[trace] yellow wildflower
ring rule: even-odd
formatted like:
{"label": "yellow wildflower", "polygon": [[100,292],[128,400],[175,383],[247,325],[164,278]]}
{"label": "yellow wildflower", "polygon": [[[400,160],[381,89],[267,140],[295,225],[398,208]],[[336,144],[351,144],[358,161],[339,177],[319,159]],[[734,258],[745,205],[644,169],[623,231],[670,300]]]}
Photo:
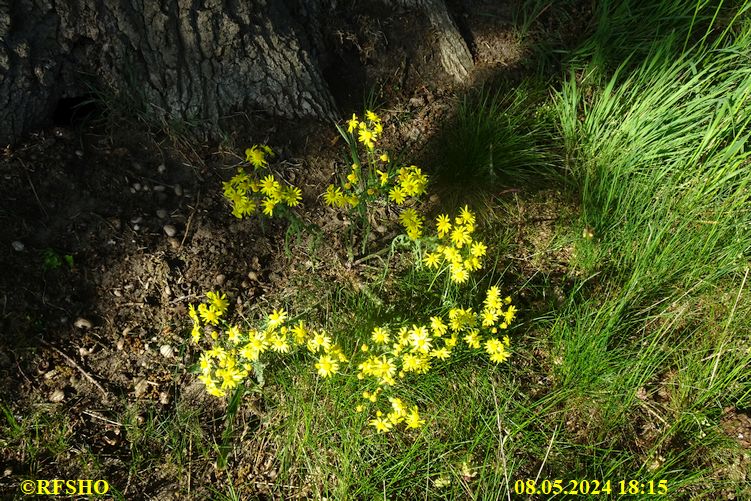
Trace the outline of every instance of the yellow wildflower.
{"label": "yellow wildflower", "polygon": [[393,201],[399,205],[403,204],[406,199],[406,196],[403,190],[400,187],[396,186],[389,191],[389,199]]}
{"label": "yellow wildflower", "polygon": [[319,359],[315,366],[318,372],[319,376],[326,378],[338,372],[339,368],[339,364],[328,355],[322,355]]}
{"label": "yellow wildflower", "polygon": [[451,279],[456,283],[463,283],[467,281],[469,277],[469,273],[463,265],[458,263],[454,263],[451,267]]}
{"label": "yellow wildflower", "polygon": [[392,422],[386,418],[379,417],[369,421],[370,425],[374,426],[379,433],[385,433],[389,431],[393,426]]}
{"label": "yellow wildflower", "polygon": [[485,344],[485,350],[490,356],[491,361],[497,363],[501,363],[508,359],[510,355],[506,350],[504,343],[497,339],[489,339]]}
{"label": "yellow wildflower", "polygon": [[263,213],[270,217],[273,216],[273,211],[277,203],[278,202],[273,199],[274,198],[268,197],[263,200],[262,204],[264,208]]}
{"label": "yellow wildflower", "polygon": [[226,294],[220,294],[216,292],[208,292],[206,295],[210,302],[210,306],[211,306],[222,315],[227,309],[229,304],[226,297]]}
{"label": "yellow wildflower", "polygon": [[278,192],[280,185],[278,181],[276,181],[273,175],[267,175],[261,182],[261,186],[260,191],[265,195],[272,197]]}
{"label": "yellow wildflower", "polygon": [[253,165],[256,169],[265,167],[269,164],[266,159],[266,155],[273,156],[274,154],[272,150],[268,146],[264,145],[255,145],[245,150],[246,156],[246,160]]}
{"label": "yellow wildflower", "polygon": [[363,125],[365,124],[360,122],[360,126],[358,136],[358,140],[363,144],[369,149],[374,149],[374,144],[375,136],[373,132]]}
{"label": "yellow wildflower", "polygon": [[441,255],[438,253],[432,253],[428,252],[423,259],[424,263],[429,269],[433,269],[438,267],[440,262]]}
{"label": "yellow wildflower", "polygon": [[201,333],[200,327],[198,323],[194,323],[193,326],[191,333],[191,339],[194,344],[196,344],[199,342]]}
{"label": "yellow wildflower", "polygon": [[367,119],[372,122],[380,122],[381,118],[372,111],[366,110],[365,114]]}
{"label": "yellow wildflower", "polygon": [[274,310],[269,316],[268,321],[268,326],[273,329],[283,324],[287,316],[287,312],[283,309],[278,310]]}
{"label": "yellow wildflower", "polygon": [[466,206],[460,211],[460,216],[462,223],[471,226],[475,225],[475,217],[473,213],[469,210],[468,206],[464,205]]}
{"label": "yellow wildflower", "polygon": [[479,333],[476,329],[472,329],[464,336],[464,340],[470,348],[476,349],[480,348],[480,340]]}
{"label": "yellow wildflower", "polygon": [[303,321],[299,321],[292,329],[293,338],[296,345],[300,345],[304,344],[307,333]]}
{"label": "yellow wildflower", "polygon": [[447,332],[448,328],[441,318],[435,316],[430,318],[431,324],[431,329],[436,337],[440,337]]}
{"label": "yellow wildflower", "polygon": [[432,350],[429,354],[431,357],[436,358],[443,360],[447,359],[450,355],[450,353],[448,349],[444,346],[443,348],[437,349]]}
{"label": "yellow wildflower", "polygon": [[455,226],[451,234],[451,239],[455,246],[460,249],[462,248],[464,244],[468,244],[471,242],[471,238],[468,232],[464,226]]}
{"label": "yellow wildflower", "polygon": [[191,304],[188,311],[189,312],[189,316],[194,323],[199,323],[199,320],[195,307]]}
{"label": "yellow wildflower", "polygon": [[218,325],[218,320],[222,313],[222,312],[217,310],[213,305],[210,307],[203,303],[199,305],[198,311],[200,315],[204,322],[214,325]]}
{"label": "yellow wildflower", "polygon": [[353,113],[352,117],[348,122],[348,130],[347,128],[348,133],[352,133],[358,126],[359,124],[357,116]]}
{"label": "yellow wildflower", "polygon": [[389,338],[390,336],[388,330],[382,327],[377,327],[373,330],[371,338],[374,342],[378,344],[384,344],[389,342]]}
{"label": "yellow wildflower", "polygon": [[227,333],[228,341],[234,344],[238,343],[240,340],[240,332],[239,328],[235,325],[232,325],[227,331]]}
{"label": "yellow wildflower", "polygon": [[472,244],[471,249],[471,255],[475,257],[482,257],[486,254],[487,248],[484,244],[484,243],[477,241]]}
{"label": "yellow wildflower", "polygon": [[326,336],[324,332],[315,334],[313,338],[308,340],[307,345],[308,350],[314,353],[316,353],[319,349],[323,348],[324,351],[328,351],[331,345],[331,341],[330,337]]}
{"label": "yellow wildflower", "polygon": [[440,239],[445,236],[451,229],[451,225],[449,217],[445,214],[440,214],[437,218],[436,222],[438,235]]}
{"label": "yellow wildflower", "polygon": [[504,315],[504,317],[505,323],[509,324],[513,321],[515,317],[516,309],[513,305],[510,305]]}
{"label": "yellow wildflower", "polygon": [[376,172],[380,178],[380,183],[381,187],[385,186],[388,182],[389,178],[389,174],[376,168]]}
{"label": "yellow wildflower", "polygon": [[420,418],[417,406],[413,406],[410,413],[406,416],[405,420],[407,428],[420,428],[426,422]]}
{"label": "yellow wildflower", "polygon": [[290,207],[296,207],[302,199],[302,194],[300,189],[296,187],[292,186],[288,186],[284,191],[283,198],[284,202]]}

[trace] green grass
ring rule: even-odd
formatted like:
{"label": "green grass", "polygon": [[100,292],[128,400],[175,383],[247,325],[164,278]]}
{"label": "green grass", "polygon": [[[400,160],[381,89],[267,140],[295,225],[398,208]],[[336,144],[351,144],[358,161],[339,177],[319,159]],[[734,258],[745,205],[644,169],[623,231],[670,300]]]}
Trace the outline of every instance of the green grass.
{"label": "green grass", "polygon": [[467,95],[461,100],[455,114],[435,140],[437,151],[433,165],[434,189],[443,195],[444,209],[451,210],[467,198],[466,193],[483,194],[503,186],[517,187],[538,180],[540,173],[551,167],[553,158],[550,148],[550,124],[537,117],[537,107],[546,94],[543,86],[530,82],[511,89],[492,90],[485,88]]}
{"label": "green grass", "polygon": [[[618,52],[607,52],[607,45],[625,48],[632,20],[620,15],[629,2],[611,3],[597,15],[611,17],[578,52],[550,101],[538,103],[539,112],[509,117],[515,98],[529,106],[524,90],[501,97],[485,91],[476,101],[466,100],[446,142],[449,153],[437,174],[446,182],[488,183],[499,172],[533,172],[552,181],[549,165],[555,158],[568,190],[579,199],[576,227],[557,226],[551,243],[568,242],[573,247],[567,300],[558,310],[534,312],[534,304],[513,335],[517,342],[514,363],[496,368],[481,360],[458,357],[403,389],[423,409],[431,422],[417,434],[372,435],[362,417],[352,412],[360,389],[356,380],[318,381],[304,360],[298,360],[279,376],[273,397],[276,411],[288,417],[276,430],[281,462],[291,484],[310,484],[317,496],[354,496],[366,499],[386,498],[501,499],[519,478],[561,479],[668,480],[671,499],[725,490],[741,497],[749,492],[720,475],[738,456],[738,445],[718,428],[725,407],[748,408],[751,404],[748,295],[751,237],[749,149],[751,82],[751,25],[740,17],[731,25],[724,6],[675,2],[657,13],[660,21],[637,32],[631,43],[641,49],[617,65]],[[428,278],[418,272],[409,272],[381,287],[395,312],[417,303],[428,313],[443,307]],[[541,130],[552,118],[557,125],[561,155],[542,160],[525,130]],[[350,325],[350,335],[364,337],[368,331],[366,320],[383,314],[353,297],[336,306],[361,321]],[[503,167],[491,160],[489,144],[501,144],[520,154]],[[486,234],[503,236],[502,219],[487,218]],[[507,256],[525,249],[507,239],[502,248]],[[575,237],[583,227],[592,229],[593,238]],[[469,475],[461,475],[463,461],[469,463]],[[685,20],[690,31],[676,29]]]}

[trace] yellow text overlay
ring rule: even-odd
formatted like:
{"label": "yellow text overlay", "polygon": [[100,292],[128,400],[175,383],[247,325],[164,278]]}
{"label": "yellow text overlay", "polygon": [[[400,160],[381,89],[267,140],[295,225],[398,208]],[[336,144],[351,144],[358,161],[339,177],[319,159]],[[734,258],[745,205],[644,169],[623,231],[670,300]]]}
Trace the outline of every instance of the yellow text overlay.
{"label": "yellow text overlay", "polygon": [[109,491],[109,485],[107,481],[103,480],[77,479],[63,480],[65,479],[53,479],[49,480],[25,480],[21,482],[20,487],[22,493],[28,495],[64,495],[68,496],[103,495]]}

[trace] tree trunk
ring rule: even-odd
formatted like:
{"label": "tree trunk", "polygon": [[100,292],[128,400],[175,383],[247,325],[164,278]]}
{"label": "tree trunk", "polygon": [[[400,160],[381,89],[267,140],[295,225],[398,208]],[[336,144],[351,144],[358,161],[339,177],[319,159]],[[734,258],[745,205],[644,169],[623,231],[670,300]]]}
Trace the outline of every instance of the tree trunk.
{"label": "tree trunk", "polygon": [[441,63],[447,74],[459,83],[466,81],[474,65],[472,55],[468,46],[451,16],[444,0],[396,0],[399,4],[410,7],[416,7],[422,9],[428,17],[433,28],[437,33],[437,43]]}
{"label": "tree trunk", "polygon": [[[60,99],[90,94],[92,88],[108,88],[137,110],[155,118],[199,119],[214,122],[235,112],[260,111],[292,118],[301,117],[336,118],[336,107],[319,65],[318,52],[322,50],[320,29],[325,29],[322,11],[334,8],[334,0],[13,0],[0,1],[0,145],[12,142],[24,133],[47,122]],[[443,0],[399,0],[395,3],[422,9],[437,32],[442,65],[457,81],[466,78],[472,64],[470,53],[448,14]]]}

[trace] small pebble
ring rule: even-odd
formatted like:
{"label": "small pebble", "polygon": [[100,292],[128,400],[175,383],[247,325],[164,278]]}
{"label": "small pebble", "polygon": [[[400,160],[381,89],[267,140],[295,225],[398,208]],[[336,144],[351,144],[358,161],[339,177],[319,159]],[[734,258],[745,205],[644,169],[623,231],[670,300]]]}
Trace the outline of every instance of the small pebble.
{"label": "small pebble", "polygon": [[168,237],[173,237],[177,234],[177,230],[174,225],[168,224],[163,227],[163,229],[165,233]]}
{"label": "small pebble", "polygon": [[22,242],[18,241],[13,241],[11,245],[15,251],[20,252],[24,251],[25,247],[25,246]]}
{"label": "small pebble", "polygon": [[174,354],[173,352],[173,348],[169,344],[165,344],[160,347],[160,353],[163,357],[168,358],[172,358]]}
{"label": "small pebble", "polygon": [[159,400],[162,405],[166,405],[169,404],[169,397],[167,393],[165,392],[160,392]]}
{"label": "small pebble", "polygon": [[140,183],[134,183],[133,185],[133,189],[136,191],[140,191],[142,187]]}
{"label": "small pebble", "polygon": [[219,286],[223,285],[226,279],[226,277],[224,274],[220,274],[216,276],[214,280],[215,285]]}
{"label": "small pebble", "polygon": [[148,388],[148,384],[146,379],[140,378],[135,381],[134,389],[135,397],[139,398],[145,394]]}
{"label": "small pebble", "polygon": [[92,328],[92,323],[88,320],[82,317],[80,317],[74,321],[74,326],[80,329],[88,329]]}
{"label": "small pebble", "polygon": [[50,394],[49,399],[52,402],[56,402],[54,403],[61,402],[65,397],[65,395],[62,389],[56,389]]}
{"label": "small pebble", "polygon": [[133,168],[137,170],[140,170],[142,166],[141,165],[139,162],[133,162],[132,165]]}
{"label": "small pebble", "polygon": [[165,186],[161,185],[157,185],[153,187],[153,191],[157,192],[161,192],[165,191]]}
{"label": "small pebble", "polygon": [[157,168],[157,170],[159,174],[163,174],[166,173],[167,167],[166,169],[166,165],[162,163]]}
{"label": "small pebble", "polygon": [[163,209],[158,209],[156,212],[157,217],[161,219],[165,219],[167,218],[169,214],[167,210]]}
{"label": "small pebble", "polygon": [[168,240],[170,244],[171,247],[175,250],[179,250],[180,246],[180,242],[176,239],[174,238],[169,238]]}
{"label": "small pebble", "polygon": [[174,192],[176,196],[180,197],[184,194],[182,186],[179,184],[178,184],[174,186]]}
{"label": "small pebble", "polygon": [[143,217],[139,216],[131,218],[131,223],[136,224],[142,223],[143,221]]}
{"label": "small pebble", "polygon": [[138,231],[140,230],[140,226],[138,224],[134,224],[136,225],[133,225],[133,229],[134,231]]}
{"label": "small pebble", "polygon": [[258,281],[258,276],[256,272],[252,271],[250,271],[249,273],[248,271],[247,277],[252,281]]}
{"label": "small pebble", "polygon": [[117,342],[116,347],[118,351],[122,351],[124,348],[124,339],[119,339]]}
{"label": "small pebble", "polygon": [[84,153],[82,150],[77,150],[79,149],[75,150],[75,155],[81,158],[83,157]]}

